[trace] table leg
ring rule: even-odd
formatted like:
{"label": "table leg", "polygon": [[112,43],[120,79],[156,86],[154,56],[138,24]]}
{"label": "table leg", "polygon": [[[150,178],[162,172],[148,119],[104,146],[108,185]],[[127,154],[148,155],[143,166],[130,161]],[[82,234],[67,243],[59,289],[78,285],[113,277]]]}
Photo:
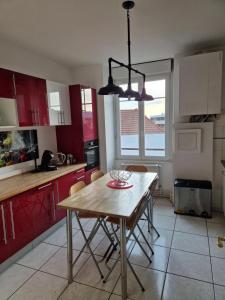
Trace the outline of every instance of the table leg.
{"label": "table leg", "polygon": [[120,246],[121,264],[121,284],[122,296],[122,300],[128,299],[127,298],[127,264],[126,245],[126,219],[124,218],[120,218]]}
{"label": "table leg", "polygon": [[67,264],[68,280],[69,285],[72,282],[73,278],[73,268],[72,264],[73,260],[72,243],[72,211],[68,209],[67,210],[67,245]]}

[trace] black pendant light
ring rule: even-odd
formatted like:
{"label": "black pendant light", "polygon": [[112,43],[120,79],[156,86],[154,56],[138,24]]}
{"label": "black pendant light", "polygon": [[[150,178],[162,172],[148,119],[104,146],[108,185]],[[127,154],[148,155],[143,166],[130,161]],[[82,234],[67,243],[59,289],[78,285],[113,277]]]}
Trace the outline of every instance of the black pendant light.
{"label": "black pendant light", "polygon": [[[112,58],[109,58],[108,63],[109,61],[109,73],[108,84],[104,87],[100,88],[99,92],[97,93],[100,95],[113,95],[111,94],[117,95],[121,98],[128,98],[129,100],[142,101],[149,101],[154,100],[154,98],[146,93],[145,86],[145,74],[133,68],[131,62],[131,50],[130,29],[130,16],[129,12],[135,5],[134,1],[125,1],[122,3],[122,7],[127,11],[127,19],[128,47],[128,65],[126,65]],[[112,74],[112,68],[111,63],[113,62],[127,69],[128,71],[128,86],[127,91],[123,92],[122,88],[114,84]],[[131,71],[132,71],[143,76],[143,87],[141,95],[137,92],[133,90],[132,91],[131,80]]]}

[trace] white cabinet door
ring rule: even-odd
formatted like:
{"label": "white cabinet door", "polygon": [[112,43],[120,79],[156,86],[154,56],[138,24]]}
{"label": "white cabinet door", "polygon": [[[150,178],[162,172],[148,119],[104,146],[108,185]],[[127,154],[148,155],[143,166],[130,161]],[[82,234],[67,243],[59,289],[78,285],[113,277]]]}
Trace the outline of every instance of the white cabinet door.
{"label": "white cabinet door", "polygon": [[207,57],[208,57],[209,74],[207,75],[209,76],[208,81],[208,96],[207,100],[208,108],[208,114],[217,114],[221,113],[221,109],[222,89],[222,52],[216,52],[214,53],[209,53]]}
{"label": "white cabinet door", "polygon": [[69,94],[69,90],[68,86],[65,85],[60,83],[49,81],[47,81],[48,106],[49,110],[49,115],[50,125],[70,125],[71,123],[70,99]]}
{"label": "white cabinet door", "polygon": [[192,56],[181,58],[179,62],[179,111],[181,116],[190,115],[216,114],[221,112],[221,91],[222,69],[222,52],[214,52],[212,53],[208,53]]}

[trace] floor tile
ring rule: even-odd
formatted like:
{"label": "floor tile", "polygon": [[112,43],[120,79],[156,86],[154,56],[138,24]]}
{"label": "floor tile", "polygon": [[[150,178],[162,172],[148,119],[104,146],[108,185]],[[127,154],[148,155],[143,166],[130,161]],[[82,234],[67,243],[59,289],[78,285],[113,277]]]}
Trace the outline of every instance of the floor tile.
{"label": "floor tile", "polygon": [[214,300],[213,284],[212,286],[212,284],[192,279],[182,277],[170,274],[167,274],[166,279],[162,300]]}
{"label": "floor tile", "polygon": [[[74,278],[75,281],[84,284],[104,290],[110,292],[112,291],[120,274],[120,264],[118,263],[114,270],[111,274],[109,278],[106,283],[103,283],[103,279],[101,278],[96,266],[93,261],[92,257],[90,257],[86,264],[83,266]],[[105,262],[101,262],[99,266],[104,276],[108,273],[109,269],[105,264]],[[110,268],[115,261],[115,260],[110,260],[108,264]],[[98,261],[102,258],[97,256],[95,257]]]}
{"label": "floor tile", "polygon": [[151,268],[162,271],[166,271],[169,255],[170,249],[168,248],[163,247],[154,245],[152,245],[153,250],[155,254],[151,255],[151,253],[149,249],[145,243],[140,244],[144,247],[145,251],[146,249],[147,254],[151,256],[151,257],[152,263],[150,264],[148,259],[147,258],[143,253],[143,252],[137,243],[136,243],[131,253],[130,257],[130,261],[132,264],[136,264],[145,267]]}
{"label": "floor tile", "polygon": [[195,279],[204,280],[202,281],[212,282],[211,265],[209,256],[200,255],[192,253],[176,250],[171,249],[170,257],[169,259],[168,272],[171,273],[178,275],[186,276]]}
{"label": "floor tile", "polygon": [[[61,248],[48,262],[41,267],[41,270],[51,274],[66,278],[67,278],[67,249],[65,248]],[[75,265],[73,269],[73,274],[75,275],[83,265],[88,259],[90,255],[86,253],[82,253],[80,257]],[[75,259],[79,253],[79,251],[77,251],[73,250],[73,257],[74,261]]]}
{"label": "floor tile", "polygon": [[216,285],[214,285],[215,293],[215,300],[224,300],[225,298],[225,287],[220,286]]}
{"label": "floor tile", "polygon": [[213,256],[220,258],[225,258],[225,243],[223,248],[221,248],[217,246],[218,239],[216,238],[209,238],[210,250],[210,255]]}
{"label": "floor tile", "polygon": [[87,286],[83,285],[73,282],[73,283],[69,285],[62,295],[60,296],[59,300],[91,300],[108,300],[110,294],[104,291]]}
{"label": "floor tile", "polygon": [[207,232],[206,221],[203,219],[195,217],[185,216],[177,216],[175,228],[176,231],[184,232],[188,233],[197,234],[205,236],[207,236]]}
{"label": "floor tile", "polygon": [[35,269],[39,269],[48,259],[60,249],[60,247],[44,243],[41,243],[36,247],[19,260],[18,263]]}
{"label": "floor tile", "polygon": [[174,217],[175,216],[174,212],[174,208],[170,205],[154,205],[153,210],[153,214],[156,215],[161,215],[170,216]]}
{"label": "floor tile", "polygon": [[48,300],[53,300],[58,298],[58,297],[67,285],[67,280],[48,274],[40,272],[36,272],[10,299],[13,300],[25,300],[23,299],[29,300],[27,299],[37,300],[41,299]]}
{"label": "floor tile", "polygon": [[217,284],[225,286],[225,260],[223,259],[212,257],[211,260],[212,264],[213,278],[215,284]]}
{"label": "floor tile", "polygon": [[[147,223],[145,224],[142,229],[145,236],[150,243],[157,245],[166,247],[170,247],[172,242],[173,231],[159,228],[157,228],[158,233],[159,231],[160,237],[157,236],[156,232],[152,229],[150,234],[149,235]],[[140,234],[139,239],[139,241],[144,242],[144,240],[142,236]]]}
{"label": "floor tile", "polygon": [[[128,267],[128,296],[130,299],[139,300],[148,300],[150,299],[159,300],[161,297],[163,285],[165,273],[163,272],[158,271],[133,265],[134,268],[137,274],[145,288],[145,291],[143,292],[137,282],[130,270]],[[113,293],[120,295],[121,295],[121,283],[119,279]]]}
{"label": "floor tile", "polygon": [[[112,293],[109,299],[110,300],[121,300],[121,296],[113,294]],[[126,299],[129,300],[129,298]]]}
{"label": "floor tile", "polygon": [[192,252],[199,254],[209,255],[209,251],[208,238],[203,236],[191,234],[180,232],[174,232],[173,240],[172,244],[172,248],[185,251]]}
{"label": "floor tile", "polygon": [[171,217],[159,215],[155,215],[153,219],[153,223],[155,227],[169,230],[174,230],[175,221],[175,217]]}
{"label": "floor tile", "polygon": [[217,212],[213,212],[212,214],[212,218],[207,219],[208,224],[209,223],[212,223],[225,224],[225,215],[222,213]]}
{"label": "floor tile", "polygon": [[225,236],[225,225],[223,224],[209,223],[207,224],[208,230],[208,235],[211,237],[216,237],[221,236],[219,235]]}
{"label": "floor tile", "polygon": [[1,300],[8,299],[8,297],[12,295],[25,281],[34,274],[35,270],[30,269],[20,265],[14,264],[5,271],[4,272],[0,274],[0,298]]}
{"label": "floor tile", "polygon": [[[66,243],[67,239],[66,228],[65,226],[62,226],[53,233],[47,238],[43,241],[46,243],[47,243],[58,246],[62,246]],[[73,234],[74,234],[78,231],[74,230],[73,229]]]}
{"label": "floor tile", "polygon": [[[82,234],[81,231],[77,231],[77,232],[73,237],[73,249],[76,250],[81,250],[84,244],[84,239]],[[94,250],[103,239],[104,237],[104,235],[98,234],[96,234],[90,245],[91,245],[91,249]],[[84,251],[87,252],[89,252],[88,248],[86,247]],[[87,238],[89,234],[89,232],[88,231],[86,234]],[[68,246],[66,245],[68,244],[64,244],[64,247]]]}

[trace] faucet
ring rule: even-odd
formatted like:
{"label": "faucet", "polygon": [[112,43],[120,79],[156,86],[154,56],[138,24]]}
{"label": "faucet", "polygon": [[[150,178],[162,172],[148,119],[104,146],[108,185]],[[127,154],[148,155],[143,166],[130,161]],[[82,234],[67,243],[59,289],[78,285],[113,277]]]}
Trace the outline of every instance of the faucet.
{"label": "faucet", "polygon": [[224,247],[223,242],[225,241],[225,237],[219,236],[218,235],[217,245],[219,248],[223,248]]}

